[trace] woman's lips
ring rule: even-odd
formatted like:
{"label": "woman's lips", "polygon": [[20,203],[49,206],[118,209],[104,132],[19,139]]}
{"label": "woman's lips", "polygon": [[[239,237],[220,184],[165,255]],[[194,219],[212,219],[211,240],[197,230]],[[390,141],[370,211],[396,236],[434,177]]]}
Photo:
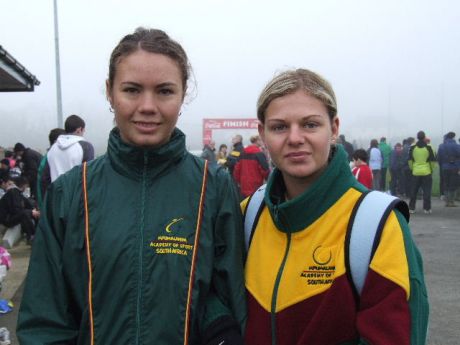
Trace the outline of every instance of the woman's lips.
{"label": "woman's lips", "polygon": [[301,151],[299,152],[291,152],[285,155],[285,159],[286,158],[292,162],[301,162],[305,161],[305,160],[309,154],[308,152]]}
{"label": "woman's lips", "polygon": [[149,122],[135,121],[133,122],[137,129],[143,132],[149,132],[153,131],[159,127],[160,125],[159,123]]}

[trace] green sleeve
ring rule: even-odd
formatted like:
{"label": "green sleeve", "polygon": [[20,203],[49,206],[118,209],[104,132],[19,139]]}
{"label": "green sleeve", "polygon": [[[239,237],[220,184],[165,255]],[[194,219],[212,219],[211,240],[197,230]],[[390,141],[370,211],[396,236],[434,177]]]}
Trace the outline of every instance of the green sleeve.
{"label": "green sleeve", "polygon": [[244,243],[242,217],[235,188],[229,174],[222,168],[217,177],[220,182],[218,193],[220,197],[217,216],[214,227],[215,237],[215,244],[214,242],[215,253],[211,291],[206,303],[206,310],[202,326],[202,329],[206,329],[211,323],[220,317],[228,315],[232,317],[240,326],[242,330],[246,319],[246,303],[244,279]]}
{"label": "green sleeve", "polygon": [[66,285],[66,278],[63,273],[63,250],[65,230],[64,211],[66,207],[63,197],[63,189],[59,179],[49,190],[37,229],[32,251],[22,300],[19,312],[17,327],[17,334],[19,341],[22,345],[45,344],[70,344],[75,343],[78,336],[79,322],[80,317],[73,315],[70,311],[73,305],[69,290]]}
{"label": "green sleeve", "polygon": [[412,238],[409,227],[404,217],[398,212],[396,212],[399,221],[402,227],[409,269],[410,289],[409,305],[411,316],[411,345],[422,345],[426,344],[429,315],[429,306],[426,286],[424,281],[423,264],[421,255]]}

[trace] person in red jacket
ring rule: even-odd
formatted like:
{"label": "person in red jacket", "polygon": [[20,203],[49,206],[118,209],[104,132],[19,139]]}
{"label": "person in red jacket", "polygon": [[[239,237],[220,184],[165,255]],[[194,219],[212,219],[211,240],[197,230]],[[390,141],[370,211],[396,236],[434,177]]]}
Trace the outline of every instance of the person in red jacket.
{"label": "person in red jacket", "polygon": [[233,174],[235,180],[238,184],[241,196],[244,198],[252,194],[263,184],[269,173],[269,168],[266,156],[257,144],[259,141],[259,136],[255,135],[250,138],[251,145],[247,146],[244,150],[242,155],[235,167]]}
{"label": "person in red jacket", "polygon": [[372,171],[367,164],[368,158],[367,152],[363,149],[359,149],[355,151],[352,156],[354,165],[354,167],[352,170],[353,175],[356,177],[357,181],[364,185],[367,189],[372,189],[373,179]]}

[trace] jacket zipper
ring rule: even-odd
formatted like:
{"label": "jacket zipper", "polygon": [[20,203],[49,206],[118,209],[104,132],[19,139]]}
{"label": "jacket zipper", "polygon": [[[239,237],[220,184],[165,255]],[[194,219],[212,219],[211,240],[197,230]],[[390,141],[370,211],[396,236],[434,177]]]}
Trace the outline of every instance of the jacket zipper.
{"label": "jacket zipper", "polygon": [[[277,345],[276,330],[276,312],[277,298],[279,286],[281,279],[286,263],[290,247],[291,239],[291,233],[286,233],[287,239],[287,243],[285,253],[281,264],[278,271],[273,290],[271,305],[271,331],[272,345]],[[278,218],[278,207],[279,206],[275,205],[274,210],[274,214],[275,218]]]}
{"label": "jacket zipper", "polygon": [[148,156],[146,152],[144,152],[144,163],[142,179],[141,204],[141,211],[140,234],[139,248],[138,267],[138,289],[137,296],[136,317],[136,321],[137,325],[136,330],[136,345],[140,344],[141,318],[142,293],[143,277],[143,249],[144,237],[143,235],[145,223],[145,208],[146,186],[146,176],[147,170]]}

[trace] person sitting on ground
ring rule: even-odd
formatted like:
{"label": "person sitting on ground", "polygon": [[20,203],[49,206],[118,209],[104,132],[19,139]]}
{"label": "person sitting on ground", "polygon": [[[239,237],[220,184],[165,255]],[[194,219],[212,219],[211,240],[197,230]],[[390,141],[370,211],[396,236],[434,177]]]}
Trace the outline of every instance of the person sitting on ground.
{"label": "person sitting on ground", "polygon": [[10,162],[7,158],[3,158],[0,162],[0,168],[2,171],[3,172],[9,173],[10,167]]}
{"label": "person sitting on ground", "polygon": [[5,158],[9,160],[9,166],[10,168],[14,168],[16,165],[16,160],[14,159],[14,155],[12,151],[8,150],[6,150],[5,153]]}
{"label": "person sitting on ground", "polygon": [[17,159],[19,156],[22,164],[22,174],[29,180],[31,197],[34,199],[36,198],[37,190],[37,179],[38,169],[42,156],[39,152],[34,150],[30,148],[26,148],[22,143],[19,142],[14,145],[14,150]]}
{"label": "person sitting on ground", "polygon": [[12,227],[20,224],[22,232],[26,237],[27,243],[31,245],[35,232],[35,223],[38,219],[40,215],[39,211],[35,209],[29,199],[24,196],[23,193],[29,184],[25,177],[21,176],[12,181],[10,180],[2,180],[2,184],[7,182],[7,189],[5,195],[0,200],[0,223],[8,227]]}
{"label": "person sitting on ground", "polygon": [[372,189],[373,181],[373,176],[371,170],[367,164],[368,156],[367,152],[363,149],[355,150],[352,156],[354,166],[352,170],[352,174],[354,175],[358,182],[359,182],[369,189]]}

